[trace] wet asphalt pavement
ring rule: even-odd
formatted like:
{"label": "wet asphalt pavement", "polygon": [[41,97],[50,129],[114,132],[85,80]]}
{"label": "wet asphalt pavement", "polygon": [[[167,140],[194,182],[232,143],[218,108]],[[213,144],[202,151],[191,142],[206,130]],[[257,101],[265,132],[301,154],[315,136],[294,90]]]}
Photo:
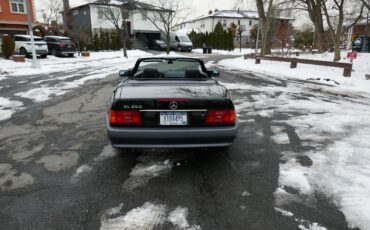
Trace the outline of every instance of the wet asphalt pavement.
{"label": "wet asphalt pavement", "polygon": [[[186,207],[188,211],[187,221],[191,225],[187,229],[268,229],[298,229],[302,223],[277,211],[274,193],[278,187],[280,152],[292,150],[299,151],[307,150],[311,146],[302,146],[299,137],[293,127],[283,123],[285,119],[297,114],[279,112],[267,117],[254,113],[239,111],[240,126],[238,136],[233,145],[227,152],[210,149],[188,150],[150,150],[131,152],[118,151],[111,148],[105,132],[104,123],[107,103],[111,96],[113,88],[120,80],[115,74],[100,80],[92,80],[62,96],[58,96],[46,102],[38,103],[22,98],[14,98],[23,102],[25,108],[15,113],[11,119],[0,122],[0,229],[100,229],[108,218],[107,210],[122,204],[119,212],[109,214],[111,218],[123,216],[130,211],[147,203],[163,207],[162,214],[155,217],[144,229],[185,229],[163,220],[163,216],[178,207]],[[344,216],[323,194],[315,194],[316,203],[291,202],[284,207],[301,219],[322,224],[328,229],[348,229]],[[250,72],[227,70],[221,68],[221,82],[258,86],[263,85],[284,87],[288,80],[273,81]],[[28,91],[29,82],[20,82],[25,80],[15,78],[0,82],[3,86],[11,84],[13,86],[0,89],[0,95],[8,97],[18,90]],[[271,139],[272,134],[271,126],[284,126],[289,138],[289,144],[276,144]],[[250,91],[230,90],[237,104],[249,101],[256,92]],[[307,156],[300,156],[301,165],[309,167],[312,163]],[[27,79],[28,81],[41,80],[52,77],[47,75],[38,75]],[[224,57],[213,55],[204,61],[217,61]],[[76,71],[77,77],[85,74],[82,69]],[[110,229],[136,229],[132,226]],[[297,193],[292,189],[286,188],[290,193]],[[302,95],[300,97],[311,97],[315,95]],[[328,99],[334,95],[327,95]],[[144,172],[148,168],[153,170]]]}

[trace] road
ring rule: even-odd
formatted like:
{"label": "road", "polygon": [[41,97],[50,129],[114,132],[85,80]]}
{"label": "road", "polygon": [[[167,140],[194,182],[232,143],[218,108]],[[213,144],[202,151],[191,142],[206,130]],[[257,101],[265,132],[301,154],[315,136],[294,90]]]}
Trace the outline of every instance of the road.
{"label": "road", "polygon": [[[279,167],[282,152],[292,150],[308,150],[310,146],[302,145],[299,137],[294,128],[284,123],[285,118],[297,115],[293,112],[274,113],[270,116],[263,116],[259,113],[248,113],[240,109],[239,114],[240,123],[239,134],[234,144],[227,153],[210,149],[194,150],[149,150],[133,152],[123,152],[112,149],[105,133],[104,124],[107,103],[114,87],[120,80],[115,74],[102,79],[89,81],[83,86],[70,91],[66,94],[41,103],[36,103],[28,99],[17,97],[11,99],[22,101],[24,108],[14,114],[10,120],[0,121],[0,217],[1,229],[134,229],[137,225],[149,229],[298,229],[300,224],[319,223],[328,229],[348,229],[344,216],[324,195],[316,194],[317,201],[313,206],[300,202],[294,202],[284,206],[293,211],[297,219],[292,218],[277,211],[274,193],[278,187]],[[273,81],[250,72],[230,71],[222,68],[220,81],[225,83],[257,86],[285,87],[287,80]],[[0,96],[11,97],[16,92],[29,90],[31,81],[41,81],[58,76],[36,75],[23,80],[19,78],[4,80],[1,84],[14,86],[0,89]],[[167,217],[176,209],[187,213],[188,228],[175,227]],[[271,140],[273,126],[285,126],[289,139],[289,144],[277,144]],[[252,99],[256,93],[252,91],[231,90],[237,105]],[[71,81],[86,76],[89,71],[80,69],[71,74],[67,71],[54,75],[75,74],[74,78],[65,79]],[[300,156],[300,163],[308,167],[313,163],[307,156]],[[215,63],[223,57],[215,55],[205,58],[206,62]],[[129,219],[127,213],[137,214],[138,223]],[[151,214],[140,220],[147,209],[151,209]],[[57,85],[57,81],[46,81],[48,86]],[[302,93],[301,97],[314,97],[315,94],[306,95]],[[336,96],[326,94],[328,99]],[[326,95],[318,91],[322,98]],[[265,97],[275,97],[271,93]]]}

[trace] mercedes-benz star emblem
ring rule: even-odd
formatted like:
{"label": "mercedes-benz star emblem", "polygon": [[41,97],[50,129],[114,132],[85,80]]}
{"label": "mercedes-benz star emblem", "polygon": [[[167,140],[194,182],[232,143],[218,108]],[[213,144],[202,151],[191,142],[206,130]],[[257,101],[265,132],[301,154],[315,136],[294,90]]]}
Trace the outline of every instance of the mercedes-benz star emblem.
{"label": "mercedes-benz star emblem", "polygon": [[173,101],[169,103],[169,106],[171,110],[176,110],[178,107],[178,103],[175,101]]}

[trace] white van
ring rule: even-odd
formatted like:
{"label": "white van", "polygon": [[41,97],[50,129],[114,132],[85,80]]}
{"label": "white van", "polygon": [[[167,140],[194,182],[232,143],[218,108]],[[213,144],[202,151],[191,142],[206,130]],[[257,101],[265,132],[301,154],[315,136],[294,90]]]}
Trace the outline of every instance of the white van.
{"label": "white van", "polygon": [[190,39],[187,34],[183,33],[170,32],[170,48],[175,50],[182,51],[191,52],[193,48],[193,45]]}

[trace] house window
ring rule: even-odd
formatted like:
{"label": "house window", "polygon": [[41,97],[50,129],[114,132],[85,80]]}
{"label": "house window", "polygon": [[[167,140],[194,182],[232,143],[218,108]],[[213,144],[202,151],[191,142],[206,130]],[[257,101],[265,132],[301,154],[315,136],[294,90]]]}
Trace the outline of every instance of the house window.
{"label": "house window", "polygon": [[25,7],[25,3],[24,0],[10,0],[10,5],[12,14],[13,13],[26,13]]}
{"label": "house window", "polygon": [[222,22],[223,27],[226,28],[227,28],[227,24],[226,19],[223,19]]}
{"label": "house window", "polygon": [[98,8],[98,19],[103,20],[104,18],[104,9],[100,8]]}
{"label": "house window", "polygon": [[147,20],[147,11],[142,11],[142,20],[145,21]]}
{"label": "house window", "polygon": [[249,21],[249,26],[253,25],[252,24],[252,20]]}

